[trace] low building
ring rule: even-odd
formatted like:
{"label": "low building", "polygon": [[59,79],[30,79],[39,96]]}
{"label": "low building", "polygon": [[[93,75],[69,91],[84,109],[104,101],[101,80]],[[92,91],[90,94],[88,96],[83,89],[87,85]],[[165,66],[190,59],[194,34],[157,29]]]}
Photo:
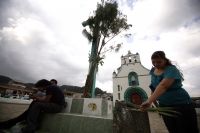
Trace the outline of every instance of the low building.
{"label": "low building", "polygon": [[112,98],[112,94],[98,94],[94,97],[96,98],[100,98],[108,100],[112,100],[111,96]]}
{"label": "low building", "polygon": [[9,81],[8,85],[21,88],[26,88],[25,83],[19,80],[15,80],[13,79]]}
{"label": "low building", "polygon": [[[19,80],[15,80],[13,79],[9,81],[8,84],[10,86],[15,88],[24,89],[26,88],[25,83]],[[6,89],[6,92],[4,93],[8,94],[17,93],[17,90],[11,89]]]}
{"label": "low building", "polygon": [[24,94],[22,95],[31,93],[34,91],[31,89],[24,89],[26,88],[25,83],[19,80],[12,80],[14,79],[10,80],[8,84],[1,84],[0,82],[0,89],[1,87],[0,93],[3,94]]}

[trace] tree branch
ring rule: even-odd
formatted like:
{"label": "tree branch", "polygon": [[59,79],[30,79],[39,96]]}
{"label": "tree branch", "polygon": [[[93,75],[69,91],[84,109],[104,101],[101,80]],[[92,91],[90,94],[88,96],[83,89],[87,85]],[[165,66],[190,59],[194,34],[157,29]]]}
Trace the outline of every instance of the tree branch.
{"label": "tree branch", "polygon": [[105,44],[107,43],[112,39],[118,35],[123,31],[124,31],[124,29],[119,32],[117,33],[119,34],[116,34],[108,40]]}

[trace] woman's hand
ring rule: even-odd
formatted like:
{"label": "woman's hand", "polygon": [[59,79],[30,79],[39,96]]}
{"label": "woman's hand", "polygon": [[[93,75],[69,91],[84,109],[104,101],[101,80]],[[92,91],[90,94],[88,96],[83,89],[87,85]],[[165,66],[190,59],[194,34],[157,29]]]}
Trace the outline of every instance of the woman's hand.
{"label": "woman's hand", "polygon": [[143,111],[145,111],[145,109],[150,107],[151,105],[151,104],[147,99],[147,101],[143,103],[140,105],[140,109]]}

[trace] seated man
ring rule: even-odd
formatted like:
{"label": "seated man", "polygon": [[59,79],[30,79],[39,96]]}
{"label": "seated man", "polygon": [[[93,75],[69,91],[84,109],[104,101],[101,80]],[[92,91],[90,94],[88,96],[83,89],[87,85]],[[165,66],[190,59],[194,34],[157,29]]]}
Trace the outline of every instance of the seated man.
{"label": "seated man", "polygon": [[52,83],[50,84],[57,85],[57,80],[53,79],[52,78],[50,82]]}
{"label": "seated man", "polygon": [[39,80],[35,85],[36,88],[38,88],[38,90],[42,92],[46,90],[46,96],[45,96],[42,98],[38,97],[38,95],[37,94],[33,94],[28,97],[31,99],[35,99],[30,105],[28,109],[23,113],[19,116],[15,118],[4,122],[0,122],[0,128],[10,128],[15,125],[19,122],[24,121],[22,120],[27,120],[27,124],[25,128],[22,129],[22,133],[34,133],[37,127],[38,121],[39,116],[42,111],[48,113],[58,113],[62,111],[64,107],[65,103],[64,95],[60,88],[58,86],[54,85],[51,84],[48,80],[42,79],[43,80]]}
{"label": "seated man", "polygon": [[[44,90],[44,92],[38,91],[37,94],[39,97],[44,97],[46,94]],[[57,80],[53,79],[51,79],[50,82],[52,85],[57,85]]]}

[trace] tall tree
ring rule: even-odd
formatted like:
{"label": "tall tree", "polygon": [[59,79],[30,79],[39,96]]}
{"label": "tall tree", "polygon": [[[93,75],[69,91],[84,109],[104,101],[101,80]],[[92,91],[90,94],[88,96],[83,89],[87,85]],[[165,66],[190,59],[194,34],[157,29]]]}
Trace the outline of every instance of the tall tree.
{"label": "tall tree", "polygon": [[[132,26],[131,24],[127,24],[127,16],[122,14],[118,9],[118,5],[116,1],[109,0],[105,2],[102,0],[102,4],[97,4],[97,8],[93,13],[88,19],[88,20],[83,22],[82,24],[84,27],[88,25],[89,26],[89,30],[88,32],[85,28],[82,32],[84,36],[88,39],[89,43],[93,43],[92,44],[91,54],[89,54],[89,64],[90,62],[89,70],[86,81],[84,91],[84,97],[94,97],[95,84],[96,76],[96,72],[98,71],[98,67],[99,65],[103,65],[103,60],[107,51],[112,51],[113,49],[116,53],[121,48],[122,44],[122,43],[112,45],[108,45],[108,42],[120,34],[127,37],[131,35],[129,34],[121,34],[127,31]],[[103,52],[102,51],[103,48],[108,49]]]}

